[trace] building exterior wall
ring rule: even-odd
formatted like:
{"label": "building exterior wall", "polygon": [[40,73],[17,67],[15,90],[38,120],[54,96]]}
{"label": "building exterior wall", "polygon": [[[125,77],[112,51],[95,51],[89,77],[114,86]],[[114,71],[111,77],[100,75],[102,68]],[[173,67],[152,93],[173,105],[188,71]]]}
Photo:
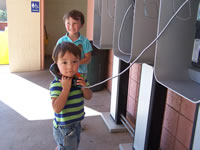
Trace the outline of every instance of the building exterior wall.
{"label": "building exterior wall", "polygon": [[35,13],[31,12],[31,1],[23,0],[17,1],[19,0],[6,0],[7,11],[8,23],[8,41],[9,55],[10,71],[12,72],[27,71],[40,70],[40,13]]}
{"label": "building exterior wall", "polygon": [[130,68],[129,75],[129,86],[128,90],[127,107],[127,118],[133,127],[135,127],[137,111],[138,97],[139,94],[140,80],[141,69],[142,65],[140,64],[132,64],[134,65]]}
{"label": "building exterior wall", "polygon": [[162,150],[189,150],[191,140],[193,124],[194,123],[194,119],[196,104],[192,103],[180,96],[173,92],[169,90],[168,89],[166,104],[165,109],[165,113],[164,117],[162,135],[161,140],[161,144],[160,146]]}
{"label": "building exterior wall", "polygon": [[93,27],[94,15],[93,11],[94,7],[94,0],[88,0],[87,5],[87,24],[86,28],[87,28],[86,32],[86,36],[91,42],[93,39]]}
{"label": "building exterior wall", "polygon": [[[160,148],[163,150],[189,150],[192,134],[193,125],[194,121],[194,117],[196,108],[196,104],[192,103],[168,89],[166,102],[165,111],[163,122],[163,126],[162,130]],[[140,76],[141,66],[137,66],[140,64],[136,64],[131,67],[130,71],[129,80],[129,88],[127,104],[127,112],[129,120],[133,126],[134,128],[136,116],[137,110],[138,90],[139,88]],[[140,67],[140,69],[137,68]]]}

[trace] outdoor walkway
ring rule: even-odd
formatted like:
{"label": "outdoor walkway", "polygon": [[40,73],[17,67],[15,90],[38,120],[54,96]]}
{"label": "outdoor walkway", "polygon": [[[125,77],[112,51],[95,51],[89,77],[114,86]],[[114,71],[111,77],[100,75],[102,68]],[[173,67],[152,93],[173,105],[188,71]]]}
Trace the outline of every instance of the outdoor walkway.
{"label": "outdoor walkway", "polygon": [[[49,96],[49,84],[52,79],[52,77],[48,70],[43,71],[39,71],[19,73],[10,73],[7,65],[0,65],[0,118],[1,122],[0,135],[0,149],[5,150],[54,150],[56,145],[53,139],[52,132],[52,123],[53,113]],[[91,101],[85,101],[86,116],[83,122],[85,129],[81,135],[81,141],[80,145],[79,150],[119,150],[119,144],[126,143],[131,143],[133,139],[128,132],[114,133],[110,133],[107,128],[101,116],[101,112],[109,112],[110,108],[110,93],[106,90],[102,90],[104,91],[95,92]]]}

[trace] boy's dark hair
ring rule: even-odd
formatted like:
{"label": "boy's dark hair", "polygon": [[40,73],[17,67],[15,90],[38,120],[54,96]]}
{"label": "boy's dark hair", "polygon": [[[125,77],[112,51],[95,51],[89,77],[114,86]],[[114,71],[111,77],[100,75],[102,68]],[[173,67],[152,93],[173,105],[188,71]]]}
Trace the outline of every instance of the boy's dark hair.
{"label": "boy's dark hair", "polygon": [[52,58],[55,63],[58,61],[58,56],[61,52],[61,57],[62,57],[64,56],[66,52],[72,53],[74,56],[79,58],[80,60],[81,58],[81,52],[79,48],[74,44],[70,42],[63,42],[59,44],[55,46],[55,47],[52,54]]}
{"label": "boy's dark hair", "polygon": [[67,18],[68,20],[70,16],[72,18],[75,20],[80,20],[81,24],[84,25],[84,16],[82,12],[77,10],[72,10],[69,12],[64,14],[63,19],[64,23],[65,22]]}

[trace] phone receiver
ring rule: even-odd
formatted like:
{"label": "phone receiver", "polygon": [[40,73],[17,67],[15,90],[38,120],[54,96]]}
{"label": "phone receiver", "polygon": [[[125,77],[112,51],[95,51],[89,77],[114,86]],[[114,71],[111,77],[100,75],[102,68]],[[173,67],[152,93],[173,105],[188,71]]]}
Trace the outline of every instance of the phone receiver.
{"label": "phone receiver", "polygon": [[81,86],[79,85],[77,85],[77,80],[80,80],[78,78],[81,76],[80,73],[77,73],[73,79],[72,80],[72,85],[74,86],[78,86],[76,87],[81,88]]}
{"label": "phone receiver", "polygon": [[53,76],[58,78],[61,79],[62,75],[61,75],[57,65],[58,64],[55,63],[51,64],[49,71],[50,71],[50,72]]}
{"label": "phone receiver", "polygon": [[[59,70],[57,64],[53,63],[53,65],[52,63],[49,70],[52,75],[57,78],[61,79],[62,75],[61,75]],[[77,85],[78,76],[79,78],[81,76],[80,73],[77,73],[73,79],[72,80],[72,86],[78,86],[76,87],[81,88],[81,86],[79,85]]]}

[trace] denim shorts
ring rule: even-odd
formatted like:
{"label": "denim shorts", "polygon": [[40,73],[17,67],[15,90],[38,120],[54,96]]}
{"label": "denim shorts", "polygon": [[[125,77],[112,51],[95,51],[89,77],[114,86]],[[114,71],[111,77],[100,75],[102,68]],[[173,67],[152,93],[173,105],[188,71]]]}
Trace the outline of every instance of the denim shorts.
{"label": "denim shorts", "polygon": [[54,138],[56,142],[58,149],[59,150],[77,150],[78,148],[78,146],[80,142],[80,138],[81,126],[80,122],[76,123],[74,123],[69,125],[63,126],[58,126],[57,128],[53,127],[53,132]]}

